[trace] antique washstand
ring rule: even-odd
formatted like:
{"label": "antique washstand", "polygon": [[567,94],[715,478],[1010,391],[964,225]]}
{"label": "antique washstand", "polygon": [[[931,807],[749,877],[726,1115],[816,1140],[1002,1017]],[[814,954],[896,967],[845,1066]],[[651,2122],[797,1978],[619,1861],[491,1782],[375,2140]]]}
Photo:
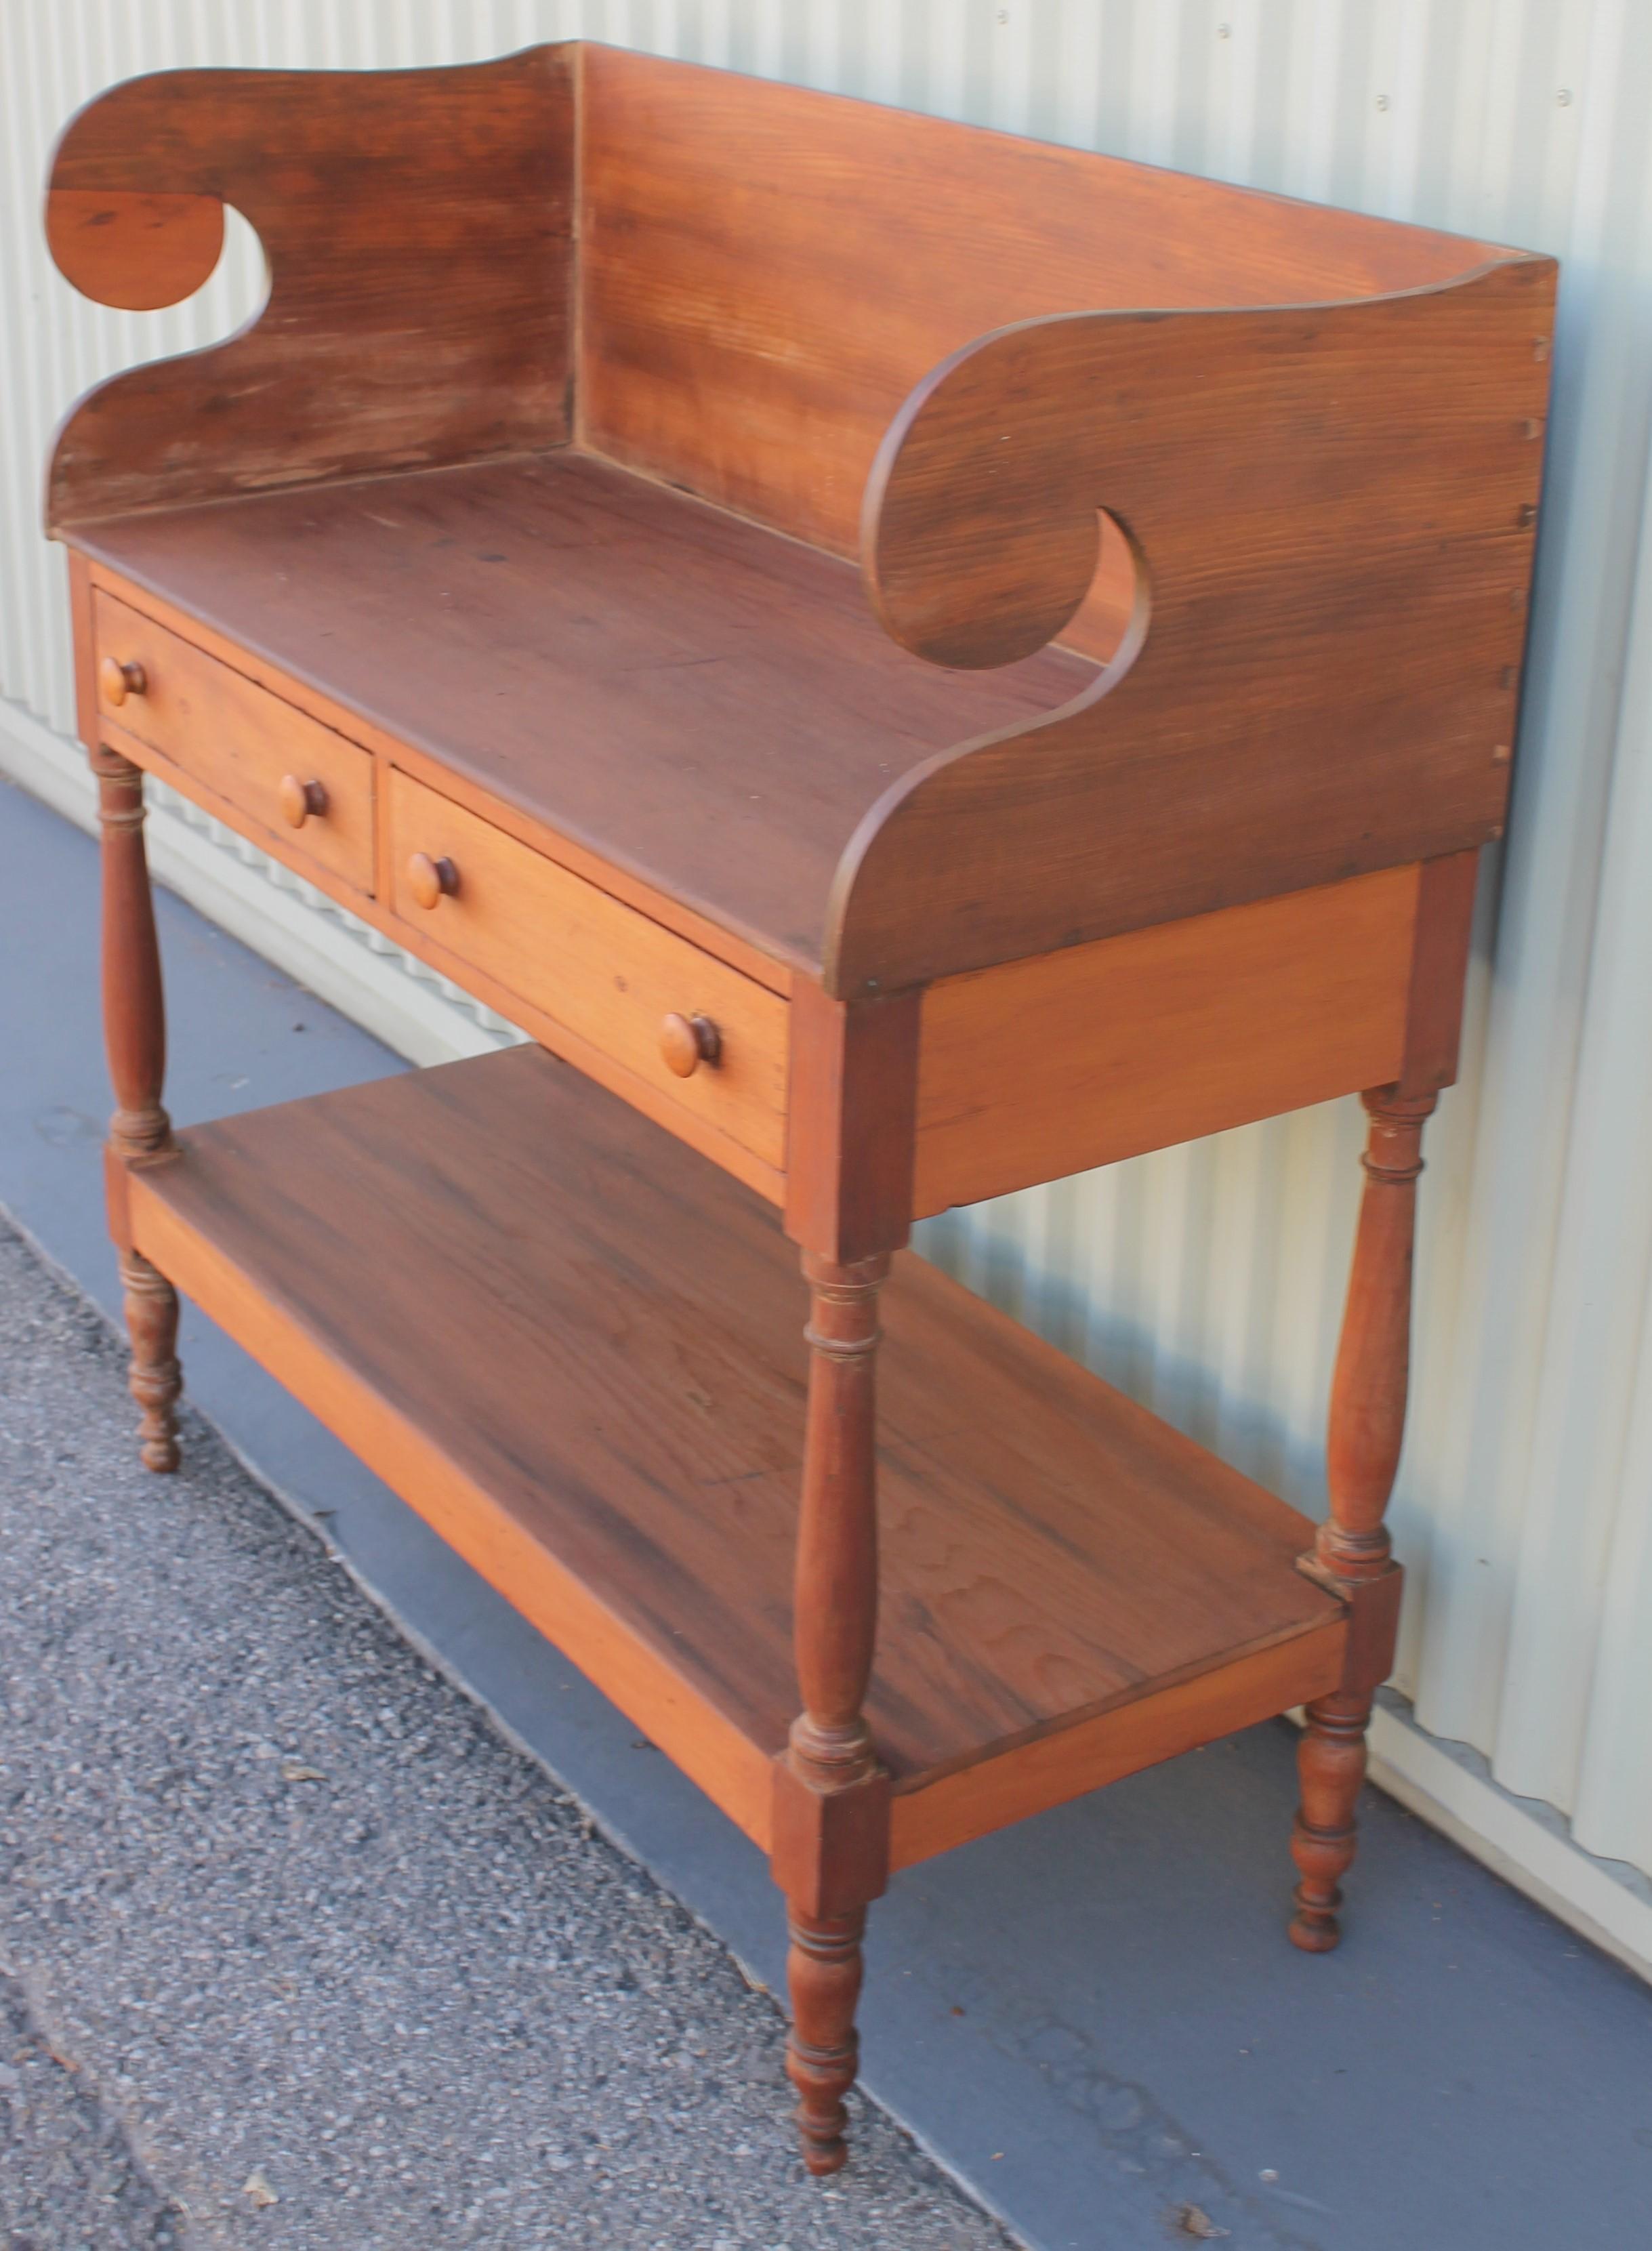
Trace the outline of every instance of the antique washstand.
{"label": "antique washstand", "polygon": [[[177,1288],[255,1354],[571,1659],[769,1854],[791,1916],[791,2070],[810,2169],[840,2165],[865,1914],[892,1871],[1265,1716],[1305,1703],[1294,1939],[1333,1946],[1372,1693],[1391,1666],[1400,1580],[1382,1524],[1404,1423],[1414,1190],[1423,1120],[1453,1076],[1477,853],[1504,817],[1543,445],[1554,274],[1550,260],[867,105],[581,44],[467,67],[393,73],[169,73],[116,87],[72,122],[55,159],[47,223],[62,271],[106,305],[169,305],[208,278],[232,204],[268,253],[268,304],[227,343],[117,376],[70,415],[50,471],[50,528],[69,545],[81,723],[102,799],[111,1223],[121,1254],[146,1462],[174,1467]],[[1354,1091],[1371,1112],[1365,1194],[1331,1410],[1328,1520],[1317,1527],[902,1249],[919,1216]],[[175,1134],[162,1105],[162,995],[142,842],[144,772],[171,785],[530,1033],[535,1044]]]}

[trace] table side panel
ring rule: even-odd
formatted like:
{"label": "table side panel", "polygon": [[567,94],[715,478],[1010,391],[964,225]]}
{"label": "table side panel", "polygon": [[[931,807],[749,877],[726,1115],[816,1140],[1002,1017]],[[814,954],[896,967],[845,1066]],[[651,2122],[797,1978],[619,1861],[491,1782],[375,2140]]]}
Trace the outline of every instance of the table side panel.
{"label": "table side panel", "polygon": [[1092,583],[1099,508],[1127,524],[1143,560],[1144,635],[1130,664],[1101,689],[1018,735],[975,743],[898,782],[864,825],[840,873],[825,966],[827,988],[845,997],[960,973],[1483,845],[1505,820],[1543,463],[1555,279],[1553,261],[1515,256],[1448,287],[1313,309],[1073,316],[983,338],[902,411],[867,492],[865,568],[877,613],[902,644],[941,663],[1008,661],[1060,633]]}
{"label": "table side panel", "polygon": [[924,994],[918,1077],[915,1216],[922,1216],[1396,1079],[1403,1064],[1420,871],[1412,865],[1155,927],[939,982]]}
{"label": "table side panel", "polygon": [[[86,396],[61,427],[49,478],[48,517],[53,526],[190,500],[508,453],[565,435],[573,321],[574,59],[567,49],[544,48],[472,65],[396,70],[198,69],[150,72],[103,91],[72,118],[54,151],[48,207],[66,191],[76,200],[48,218],[49,240],[68,279],[104,302],[162,304],[208,279],[211,260],[188,273],[175,226],[162,260],[153,259],[145,201],[159,193],[231,205],[258,234],[271,280],[261,313],[220,343],[126,370]],[[86,197],[98,198],[101,227],[86,225]],[[124,268],[112,266],[110,240],[126,246]],[[197,258],[214,238],[192,229]]]}

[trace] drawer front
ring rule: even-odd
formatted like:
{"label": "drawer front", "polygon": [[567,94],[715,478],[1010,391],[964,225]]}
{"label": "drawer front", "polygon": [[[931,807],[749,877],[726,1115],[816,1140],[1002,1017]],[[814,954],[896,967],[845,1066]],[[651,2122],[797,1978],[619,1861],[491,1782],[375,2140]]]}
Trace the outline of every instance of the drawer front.
{"label": "drawer front", "polygon": [[97,689],[100,711],[165,760],[156,770],[222,801],[234,826],[252,825],[277,854],[301,869],[308,862],[370,895],[373,887],[373,764],[371,753],[101,591],[94,598]]}
{"label": "drawer front", "polygon": [[[788,1009],[781,997],[484,821],[397,771],[389,773],[391,895],[396,914],[420,935],[472,966],[681,1108],[692,1112],[778,1171],[784,1164]],[[674,1071],[665,1055],[667,1017],[675,1017],[679,1060],[685,1023],[698,1017],[715,1028],[715,1059],[698,1061],[688,1077]],[[437,866],[453,888],[432,894],[430,867],[412,870],[415,855]]]}

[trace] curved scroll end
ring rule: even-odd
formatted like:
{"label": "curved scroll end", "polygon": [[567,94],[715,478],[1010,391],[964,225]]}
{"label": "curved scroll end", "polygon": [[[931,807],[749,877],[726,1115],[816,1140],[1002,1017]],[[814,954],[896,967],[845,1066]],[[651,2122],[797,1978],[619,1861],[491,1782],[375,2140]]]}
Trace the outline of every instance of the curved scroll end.
{"label": "curved scroll end", "polygon": [[147,193],[53,188],[47,196],[45,229],[51,253],[60,272],[86,296],[106,306],[126,310],[153,310],[176,304],[191,295],[210,279],[221,256],[224,237],[224,204],[215,197],[195,194]]}
{"label": "curved scroll end", "polygon": [[343,476],[424,468],[537,449],[567,438],[572,302],[573,49],[550,46],[480,64],[391,71],[184,70],[127,80],[95,100],[68,125],[52,170],[48,225],[58,261],[78,285],[112,305],[160,307],[199,287],[219,253],[224,206],[239,212],[264,250],[269,289],[261,312],[223,343],[129,370],[81,401],[60,434],[49,479],[51,527]]}
{"label": "curved scroll end", "polygon": [[1033,655],[1068,626],[1089,592],[1097,567],[1100,534],[1096,507],[1108,497],[1075,481],[1070,436],[1076,401],[1070,385],[1047,384],[1057,334],[1096,315],[1059,315],[1018,324],[978,340],[934,370],[909,398],[884,437],[867,484],[861,522],[861,570],[873,607],[893,638],[916,655],[950,668],[992,668]]}
{"label": "curved scroll end", "polygon": [[109,88],[83,107],[63,130],[53,156],[46,199],[45,230],[52,255],[65,277],[91,300],[122,310],[153,310],[181,302],[210,279],[221,254],[224,234],[223,206],[187,125],[199,99],[194,85],[206,73],[168,72],[150,74]]}

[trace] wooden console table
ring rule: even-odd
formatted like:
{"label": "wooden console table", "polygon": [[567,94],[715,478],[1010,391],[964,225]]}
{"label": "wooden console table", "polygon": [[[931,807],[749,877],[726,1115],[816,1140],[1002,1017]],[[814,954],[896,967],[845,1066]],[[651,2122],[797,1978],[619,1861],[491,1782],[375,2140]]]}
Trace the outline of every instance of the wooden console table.
{"label": "wooden console table", "polygon": [[[74,119],[55,158],[48,228],[62,271],[107,305],[171,304],[207,278],[232,203],[261,235],[273,275],[262,315],[225,344],[119,375],[73,412],[51,466],[50,529],[70,547],[81,728],[101,787],[111,1222],[121,1254],[147,1464],[174,1467],[177,1287],[281,1377],[768,1852],[791,1919],[792,2073],[810,2169],[840,2164],[865,1911],[895,1869],[1266,1716],[1306,1703],[1293,1938],[1332,1946],[1372,1693],[1391,1666],[1400,1577],[1382,1526],[1404,1421],[1414,1190],[1423,1120],[1453,1073],[1477,850],[1503,820],[1543,446],[1555,269],[1547,260],[739,77],[576,44],[452,71],[167,73],[116,87]],[[902,1249],[918,1216],[1357,1090],[1371,1112],[1365,1197],[1331,1412],[1329,1519],[1316,1526]],[[153,772],[529,1032],[538,1044],[175,1133],[162,1105],[162,999],[141,825]]]}

